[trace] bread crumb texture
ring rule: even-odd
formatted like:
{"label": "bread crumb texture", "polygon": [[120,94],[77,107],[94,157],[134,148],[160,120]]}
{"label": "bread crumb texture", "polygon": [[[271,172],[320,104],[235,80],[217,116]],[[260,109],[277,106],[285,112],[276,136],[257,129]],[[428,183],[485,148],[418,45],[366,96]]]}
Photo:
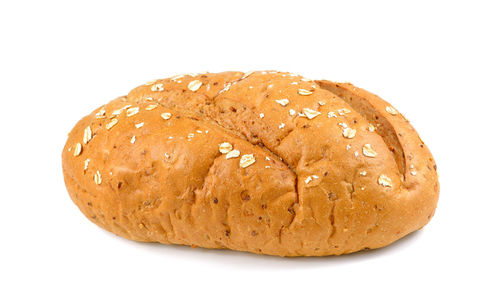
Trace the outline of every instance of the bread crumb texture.
{"label": "bread crumb texture", "polygon": [[336,255],[383,247],[408,234],[423,227],[433,216],[439,195],[439,186],[435,163],[429,151],[407,120],[393,107],[377,96],[347,83],[336,83],[324,80],[313,81],[291,73],[273,71],[187,74],[149,82],[97,109],[79,121],[70,133],[62,155],[64,178],[70,196],[87,218],[104,229],[126,238],[138,241],[188,245],[195,247],[229,249],[279,256],[315,256]]}

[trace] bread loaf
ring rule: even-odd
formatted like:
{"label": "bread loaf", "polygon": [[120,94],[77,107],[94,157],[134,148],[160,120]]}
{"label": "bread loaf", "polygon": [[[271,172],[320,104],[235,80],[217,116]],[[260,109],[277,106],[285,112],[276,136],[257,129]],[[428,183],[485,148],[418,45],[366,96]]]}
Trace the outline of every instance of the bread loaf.
{"label": "bread loaf", "polygon": [[432,218],[438,200],[439,186],[435,163],[429,151],[407,120],[392,106],[377,96],[350,84],[310,80],[295,74],[272,71],[246,73],[232,72],[183,75],[147,83],[97,109],[79,121],[70,133],[62,154],[63,173],[69,195],[87,218],[104,229],[126,238],[138,241],[188,245],[209,248],[223,248],[278,256],[313,256],[336,255],[383,247],[424,226]]}

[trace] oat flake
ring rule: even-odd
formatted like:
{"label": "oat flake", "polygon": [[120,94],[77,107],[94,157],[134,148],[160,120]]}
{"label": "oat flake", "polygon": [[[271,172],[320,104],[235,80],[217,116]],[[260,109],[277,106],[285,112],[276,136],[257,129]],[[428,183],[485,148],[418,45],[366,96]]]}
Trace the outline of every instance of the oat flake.
{"label": "oat flake", "polygon": [[304,89],[298,89],[298,94],[300,95],[307,96],[312,94],[314,92]]}
{"label": "oat flake", "polygon": [[82,145],[80,143],[76,143],[75,146],[75,148],[73,154],[75,157],[80,155],[82,151]]}
{"label": "oat flake", "polygon": [[378,179],[378,183],[381,185],[385,187],[392,187],[392,181],[387,175],[383,174],[381,174]]}
{"label": "oat flake", "polygon": [[306,116],[308,119],[312,119],[321,114],[321,112],[311,109],[307,108],[303,108],[303,112]]}
{"label": "oat flake", "polygon": [[356,129],[351,129],[353,128],[346,127],[345,129],[344,127],[343,133],[343,137],[350,139],[354,138],[356,134]]}
{"label": "oat flake", "polygon": [[235,158],[239,157],[240,155],[240,151],[238,150],[233,150],[229,152],[226,155],[226,159]]}
{"label": "oat flake", "polygon": [[240,167],[245,168],[255,163],[255,158],[253,154],[245,154],[244,156],[243,154],[240,160]]}
{"label": "oat flake", "polygon": [[229,153],[233,148],[233,146],[228,142],[224,142],[219,145],[219,149],[220,153],[225,154]]}
{"label": "oat flake", "polygon": [[202,82],[199,80],[194,80],[190,82],[189,81],[188,88],[188,89],[194,92],[198,90],[202,85]]}
{"label": "oat flake", "polygon": [[377,152],[372,148],[370,144],[366,144],[364,145],[363,146],[363,154],[368,157],[375,157],[377,156]]}

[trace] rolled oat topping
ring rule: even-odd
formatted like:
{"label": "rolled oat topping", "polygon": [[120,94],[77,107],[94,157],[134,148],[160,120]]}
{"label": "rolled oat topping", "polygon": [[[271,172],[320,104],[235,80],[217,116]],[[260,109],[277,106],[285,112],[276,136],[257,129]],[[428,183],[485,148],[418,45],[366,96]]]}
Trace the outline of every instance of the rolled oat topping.
{"label": "rolled oat topping", "polygon": [[85,144],[87,144],[92,138],[92,131],[90,126],[87,126],[84,131],[83,142]]}
{"label": "rolled oat topping", "polygon": [[240,151],[235,149],[231,151],[226,154],[226,159],[235,158],[239,157],[240,155]]}
{"label": "rolled oat topping", "polygon": [[298,94],[301,95],[307,96],[312,94],[314,92],[304,89],[298,89]]}
{"label": "rolled oat topping", "polygon": [[381,174],[378,179],[378,184],[379,184],[385,187],[392,187],[392,181],[387,175],[383,174]]}
{"label": "rolled oat topping", "polygon": [[219,145],[219,149],[220,153],[225,154],[229,153],[233,148],[233,146],[228,142],[224,142]]}
{"label": "rolled oat topping", "polygon": [[137,114],[139,111],[139,107],[132,107],[134,108],[129,108],[126,113],[127,117],[130,117]]}
{"label": "rolled oat topping", "polygon": [[105,118],[105,114],[106,112],[104,108],[101,108],[95,115],[96,118]]}
{"label": "rolled oat topping", "polygon": [[241,79],[245,79],[246,78],[255,72],[253,71],[248,71],[250,72],[246,72],[241,78]]}
{"label": "rolled oat topping", "polygon": [[342,116],[351,112],[349,109],[343,108],[338,110],[337,110],[339,115]]}
{"label": "rolled oat topping", "polygon": [[155,92],[157,91],[162,92],[160,91],[164,91],[163,84],[161,83],[156,83],[158,84],[153,84],[151,87],[151,91]]}
{"label": "rolled oat topping", "polygon": [[312,119],[321,114],[321,112],[308,108],[303,108],[303,112],[306,116],[308,119]]}
{"label": "rolled oat topping", "polygon": [[189,81],[188,88],[188,89],[194,92],[198,90],[202,85],[202,82],[199,80],[194,80],[190,82]]}
{"label": "rolled oat topping", "polygon": [[102,183],[102,179],[101,175],[99,171],[95,171],[97,172],[94,175],[94,182],[98,185],[100,185]]}
{"label": "rolled oat topping", "polygon": [[337,117],[333,111],[329,111],[331,112],[328,112],[327,116],[329,117],[327,118],[332,118],[333,117],[337,118]]}
{"label": "rolled oat topping", "polygon": [[88,157],[84,162],[84,170],[85,172],[88,168],[90,161],[90,160]]}
{"label": "rolled oat topping", "polygon": [[398,113],[396,109],[390,106],[388,106],[385,108],[386,112],[387,112],[392,115],[397,115]]}
{"label": "rolled oat topping", "polygon": [[80,155],[82,151],[82,145],[80,143],[76,143],[75,146],[73,154],[75,157]]}
{"label": "rolled oat topping", "polygon": [[343,137],[350,139],[354,138],[356,134],[356,129],[352,129],[352,128],[347,127],[343,129]]}
{"label": "rolled oat topping", "polygon": [[289,100],[285,98],[283,99],[281,99],[275,100],[275,102],[283,106],[286,106],[289,102]]}
{"label": "rolled oat topping", "polygon": [[105,128],[109,130],[113,127],[118,123],[118,120],[115,118],[114,118],[108,123],[107,123],[105,127],[107,127]]}
{"label": "rolled oat topping", "polygon": [[243,154],[240,160],[240,167],[245,168],[255,163],[255,158],[253,154],[245,154],[244,156]]}
{"label": "rolled oat topping", "polygon": [[363,154],[368,157],[375,157],[377,156],[377,152],[372,148],[370,144],[364,144],[362,150],[363,150]]}

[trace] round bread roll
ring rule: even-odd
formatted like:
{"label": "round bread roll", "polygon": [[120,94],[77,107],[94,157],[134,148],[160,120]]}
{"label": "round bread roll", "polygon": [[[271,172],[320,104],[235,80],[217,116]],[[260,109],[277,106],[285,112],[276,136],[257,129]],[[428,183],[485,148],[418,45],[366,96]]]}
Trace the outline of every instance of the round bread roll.
{"label": "round bread roll", "polygon": [[97,109],[79,121],[70,133],[62,154],[64,178],[69,195],[86,217],[99,226],[120,236],[137,241],[189,245],[197,247],[230,249],[279,256],[314,256],[337,255],[385,246],[424,226],[433,216],[440,193],[435,163],[429,151],[407,120],[392,106],[377,96],[350,84],[310,80],[295,74],[272,71],[246,73],[234,72],[182,75],[147,83]]}

